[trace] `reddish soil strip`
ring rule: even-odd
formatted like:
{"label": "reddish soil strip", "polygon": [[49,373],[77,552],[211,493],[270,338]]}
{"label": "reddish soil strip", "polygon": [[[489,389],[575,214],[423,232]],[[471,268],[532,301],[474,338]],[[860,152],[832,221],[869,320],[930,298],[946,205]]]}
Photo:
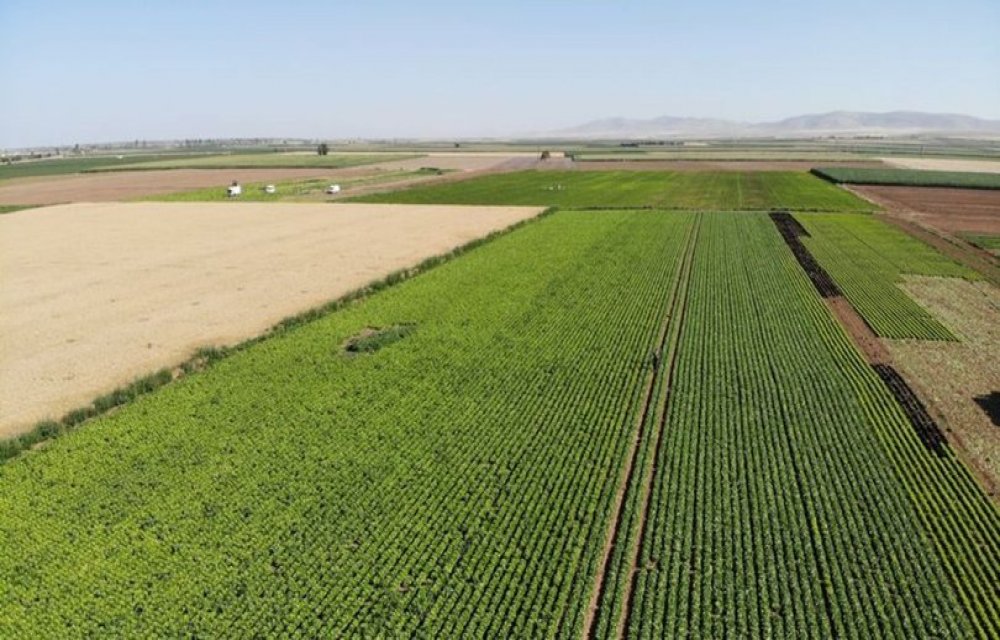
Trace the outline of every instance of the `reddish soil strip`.
{"label": "reddish soil strip", "polygon": [[805,161],[751,160],[746,161],[650,160],[622,159],[624,160],[600,160],[575,162],[574,167],[580,170],[593,171],[621,170],[628,171],[679,171],[688,172],[721,171],[744,172],[779,171],[801,171],[806,172],[819,165],[858,168],[884,168],[884,164],[877,161],[870,162],[862,161]]}
{"label": "reddish soil strip", "polygon": [[[588,639],[596,637],[599,605],[609,587],[607,571],[616,542],[622,534],[622,527],[626,494],[634,485],[634,477],[640,445],[647,437],[645,430],[653,408],[655,384],[663,373],[662,366],[664,355],[670,360],[665,384],[667,389],[661,405],[664,415],[671,379],[675,368],[677,339],[683,319],[684,303],[697,234],[697,225],[690,233],[676,282],[670,295],[670,303],[659,332],[654,366],[647,377],[644,393],[643,408],[639,415],[628,455],[628,461],[619,479],[613,510],[613,517],[609,520],[600,563],[594,581],[583,625],[583,636]],[[630,554],[630,576],[627,593],[617,617],[616,636],[621,637],[624,627],[625,612],[629,609],[639,550],[639,542],[646,526],[650,488],[654,466],[651,464],[643,479],[641,516],[639,526],[639,534],[633,543],[633,548]],[[651,447],[654,461],[665,419],[661,419]],[[681,315],[673,322],[678,310]]]}
{"label": "reddish soil strip", "polygon": [[847,299],[842,296],[824,297],[824,302],[850,336],[869,364],[875,365],[892,363],[891,355],[888,350],[870,327],[857,312]]}

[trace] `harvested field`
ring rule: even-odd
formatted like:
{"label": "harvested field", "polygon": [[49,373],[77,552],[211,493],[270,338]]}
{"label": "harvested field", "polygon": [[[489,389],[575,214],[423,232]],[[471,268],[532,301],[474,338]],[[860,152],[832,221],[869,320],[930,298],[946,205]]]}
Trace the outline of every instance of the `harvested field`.
{"label": "harvested field", "polygon": [[960,337],[961,342],[942,342],[899,340],[885,341],[898,367],[944,417],[950,439],[956,440],[982,475],[987,477],[986,488],[996,496],[997,484],[1000,479],[1000,432],[976,401],[977,397],[986,396],[1000,389],[1000,290],[986,282],[971,282],[956,279],[908,276],[901,285],[908,294]]}
{"label": "harvested field", "polygon": [[[652,160],[624,159],[619,161],[611,160],[588,160],[574,163],[574,167],[580,170],[597,171],[619,170],[624,171],[722,171],[745,172],[772,171],[796,171],[807,172],[817,165],[815,161],[749,160],[742,161],[736,160],[727,161],[723,160]],[[864,168],[879,168],[885,166],[880,162],[846,161],[835,165],[839,167]]]}
{"label": "harvested field", "polygon": [[3,366],[0,370],[0,435],[7,436],[90,401],[96,395],[161,367],[177,364],[201,346],[235,343],[260,333],[283,318],[333,299],[380,277],[537,214],[540,208],[335,204],[107,203],[54,206],[0,217],[0,271],[3,275],[0,306]]}
{"label": "harvested field", "polygon": [[1000,190],[987,190],[940,188],[884,186],[853,186],[851,190],[895,213],[903,214],[931,227],[950,233],[966,232],[988,234],[1000,234]]}
{"label": "harvested field", "polygon": [[887,157],[880,160],[891,166],[908,169],[941,171],[1000,173],[1000,160],[978,160],[956,159]]}

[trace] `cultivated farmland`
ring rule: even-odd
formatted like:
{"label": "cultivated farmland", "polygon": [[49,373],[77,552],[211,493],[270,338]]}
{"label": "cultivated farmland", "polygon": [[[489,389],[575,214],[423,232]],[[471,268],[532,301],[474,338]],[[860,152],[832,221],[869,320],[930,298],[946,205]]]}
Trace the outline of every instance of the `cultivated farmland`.
{"label": "cultivated farmland", "polygon": [[492,175],[462,181],[367,196],[359,200],[368,202],[548,205],[572,208],[618,208],[643,207],[702,210],[757,210],[784,209],[823,211],[871,211],[873,205],[806,173],[784,172],[685,172],[681,173],[620,171],[592,172],[566,171],[527,171]]}
{"label": "cultivated farmland", "polygon": [[487,208],[362,205],[301,205],[206,203],[104,203],[50,207],[0,216],[0,332],[4,355],[0,378],[0,434],[6,436],[29,427],[37,420],[55,418],[136,377],[180,363],[200,347],[232,344],[256,335],[283,318],[321,304],[389,274],[537,214],[540,208]]}
{"label": "cultivated farmland", "polygon": [[[933,441],[887,370],[867,364],[830,312],[767,214],[597,210],[563,211],[539,219],[424,274],[258,343],[0,467],[0,538],[19,542],[0,555],[0,635],[220,636],[224,635],[488,637],[641,637],[992,638],[1000,634],[1000,514],[942,436]],[[798,215],[812,235],[802,238],[836,279],[841,276],[822,246],[873,242],[897,270],[875,263],[880,279],[917,268],[964,276],[960,268],[868,225],[871,216]],[[897,306],[891,326],[909,311]]]}

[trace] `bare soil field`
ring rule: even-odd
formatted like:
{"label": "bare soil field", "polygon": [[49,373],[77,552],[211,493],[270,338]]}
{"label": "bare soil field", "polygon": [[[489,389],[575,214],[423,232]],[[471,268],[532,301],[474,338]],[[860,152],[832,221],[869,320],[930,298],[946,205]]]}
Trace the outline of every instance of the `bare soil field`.
{"label": "bare soil field", "polygon": [[981,476],[985,477],[987,490],[998,499],[997,490],[1000,479],[1000,431],[975,399],[1000,391],[1000,289],[985,282],[971,282],[957,279],[908,276],[902,286],[905,291],[960,337],[962,342],[899,340],[885,341],[897,365],[942,415],[948,430],[947,437],[957,441]]}
{"label": "bare soil field", "polygon": [[0,436],[11,436],[48,417],[58,418],[67,410],[89,403],[94,397],[162,367],[177,365],[200,347],[234,344],[263,332],[281,319],[321,304],[395,271],[537,214],[541,208],[344,204],[198,203],[83,203],[42,208],[0,216]]}
{"label": "bare soil field", "polygon": [[[575,163],[575,167],[581,170],[606,171],[611,170],[638,171],[738,171],[746,172],[763,171],[808,171],[821,163],[809,161],[751,160],[744,161],[676,160],[623,160],[619,161],[601,160],[599,161],[583,161]],[[885,166],[879,161],[849,161],[832,163],[839,167],[878,168]]]}
{"label": "bare soil field", "polygon": [[994,160],[941,159],[931,158],[906,158],[892,157],[881,159],[888,165],[899,168],[921,170],[990,173],[1000,173],[1000,161]]}
{"label": "bare soil field", "polygon": [[939,188],[934,187],[868,186],[852,186],[850,190],[882,206],[890,211],[908,215],[927,225],[950,233],[969,232],[992,234],[1000,233],[1000,190]]}

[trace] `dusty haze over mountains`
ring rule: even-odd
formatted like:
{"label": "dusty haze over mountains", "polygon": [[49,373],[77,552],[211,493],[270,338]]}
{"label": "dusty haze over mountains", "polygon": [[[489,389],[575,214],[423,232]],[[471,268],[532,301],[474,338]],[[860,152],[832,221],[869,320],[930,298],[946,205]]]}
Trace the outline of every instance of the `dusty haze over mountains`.
{"label": "dusty haze over mountains", "polygon": [[573,127],[537,134],[541,136],[552,136],[576,138],[719,137],[788,137],[847,134],[898,135],[925,133],[982,136],[1000,136],[1000,120],[988,120],[966,115],[901,111],[880,113],[845,111],[835,111],[827,113],[802,115],[771,122],[752,123],[719,119],[664,116],[650,119],[635,119],[618,117],[596,120]]}

